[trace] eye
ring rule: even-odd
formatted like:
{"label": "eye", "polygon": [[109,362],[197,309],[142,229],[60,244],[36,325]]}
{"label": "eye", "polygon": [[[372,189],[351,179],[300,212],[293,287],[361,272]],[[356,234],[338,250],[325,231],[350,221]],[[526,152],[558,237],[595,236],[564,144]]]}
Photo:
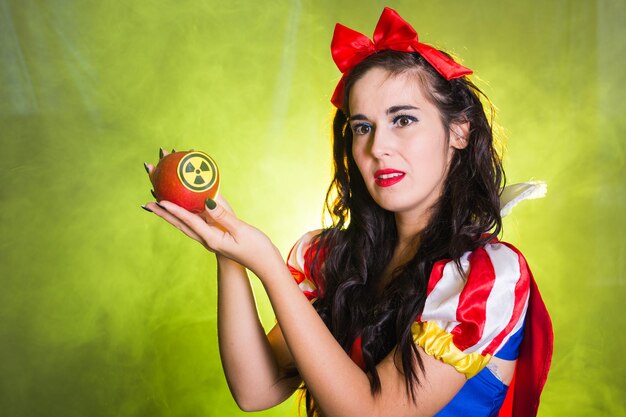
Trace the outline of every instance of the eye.
{"label": "eye", "polygon": [[399,127],[405,127],[415,122],[417,122],[417,118],[407,115],[398,115],[393,119],[393,123]]}
{"label": "eye", "polygon": [[366,123],[358,123],[360,124],[355,124],[351,126],[354,135],[365,135],[371,132],[371,125],[370,125]]}

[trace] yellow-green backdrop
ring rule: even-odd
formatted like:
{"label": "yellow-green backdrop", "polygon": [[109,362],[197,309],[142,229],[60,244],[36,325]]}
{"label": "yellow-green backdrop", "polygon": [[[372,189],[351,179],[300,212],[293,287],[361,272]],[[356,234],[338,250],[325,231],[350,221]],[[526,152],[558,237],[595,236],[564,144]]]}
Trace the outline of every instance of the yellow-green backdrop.
{"label": "yellow-green backdrop", "polygon": [[[542,399],[540,416],[626,416],[626,367],[622,354],[626,331],[622,306],[626,291],[624,233],[625,192],[624,170],[626,3],[618,0],[488,1],[437,1],[275,0],[271,1],[149,0],[0,0],[0,383],[0,414],[4,416],[242,416],[228,393],[217,353],[215,260],[202,247],[139,206],[152,198],[142,162],[157,162],[158,147],[204,150],[214,157],[222,170],[222,191],[241,217],[266,231],[285,255],[300,234],[321,224],[322,203],[330,175],[330,97],[339,76],[328,51],[334,23],[340,22],[370,35],[384,5],[394,7],[417,28],[422,40],[455,52],[476,74],[478,82],[498,108],[498,122],[507,146],[505,161],[509,183],[541,178],[550,184],[547,198],[523,203],[505,222],[504,237],[525,252],[553,317],[556,345],[551,375]],[[253,279],[264,324],[273,324],[272,311],[258,283]],[[293,399],[262,416],[284,416],[296,412]]]}

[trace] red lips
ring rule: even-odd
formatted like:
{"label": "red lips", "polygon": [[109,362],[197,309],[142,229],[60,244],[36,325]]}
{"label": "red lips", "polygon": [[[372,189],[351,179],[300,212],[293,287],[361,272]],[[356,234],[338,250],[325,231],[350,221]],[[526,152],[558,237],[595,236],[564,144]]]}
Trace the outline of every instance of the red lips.
{"label": "red lips", "polygon": [[381,187],[388,187],[393,185],[397,183],[402,180],[405,176],[404,172],[393,169],[382,169],[376,171],[374,175],[376,184]]}

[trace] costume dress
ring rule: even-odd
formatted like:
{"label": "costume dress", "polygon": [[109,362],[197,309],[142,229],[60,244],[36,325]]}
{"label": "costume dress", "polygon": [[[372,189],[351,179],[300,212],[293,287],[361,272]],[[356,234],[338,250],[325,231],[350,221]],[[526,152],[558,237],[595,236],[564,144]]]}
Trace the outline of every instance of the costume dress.
{"label": "costume dress", "polygon": [[[466,376],[467,382],[452,400],[435,417],[467,416],[478,417],[504,416],[527,417],[536,415],[541,391],[546,380],[552,353],[552,330],[549,318],[529,268],[522,254],[511,244],[494,239],[475,250],[464,254],[460,259],[461,272],[452,260],[444,259],[435,263],[430,275],[424,309],[412,326],[413,340],[428,354],[454,367]],[[316,252],[310,243],[319,230],[306,234],[293,246],[287,261],[288,267],[305,296],[312,302],[324,295],[324,283],[312,279],[311,267],[322,263],[323,251],[319,251],[316,263],[312,262]],[[514,380],[515,388],[506,387],[486,366],[493,356],[509,360],[518,359]],[[349,353],[354,362],[365,369],[359,337]]]}

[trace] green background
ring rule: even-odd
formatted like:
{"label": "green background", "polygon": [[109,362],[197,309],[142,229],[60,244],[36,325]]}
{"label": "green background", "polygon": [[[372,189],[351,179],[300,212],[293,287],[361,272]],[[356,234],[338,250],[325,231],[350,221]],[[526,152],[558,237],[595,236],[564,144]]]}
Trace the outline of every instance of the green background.
{"label": "green background", "polygon": [[[421,40],[452,51],[475,71],[477,82],[496,105],[509,183],[541,178],[549,183],[547,198],[523,203],[506,219],[504,236],[526,254],[553,318],[556,339],[552,371],[542,399],[540,416],[626,416],[626,365],[621,353],[626,337],[622,306],[626,294],[624,220],[626,195],[624,181],[626,2],[601,0],[509,1],[292,1],[136,0],[130,1],[0,0],[0,249],[0,414],[4,416],[243,416],[230,397],[217,354],[215,262],[212,254],[139,206],[152,198],[142,162],[157,162],[158,147],[204,150],[216,159],[222,174],[222,191],[242,218],[266,231],[285,255],[302,232],[321,226],[323,197],[330,178],[330,97],[339,77],[328,50],[335,21],[370,35],[384,5],[392,6],[419,31]],[[271,309],[255,278],[260,313],[266,326],[274,324]],[[294,398],[262,416],[294,415]]]}

